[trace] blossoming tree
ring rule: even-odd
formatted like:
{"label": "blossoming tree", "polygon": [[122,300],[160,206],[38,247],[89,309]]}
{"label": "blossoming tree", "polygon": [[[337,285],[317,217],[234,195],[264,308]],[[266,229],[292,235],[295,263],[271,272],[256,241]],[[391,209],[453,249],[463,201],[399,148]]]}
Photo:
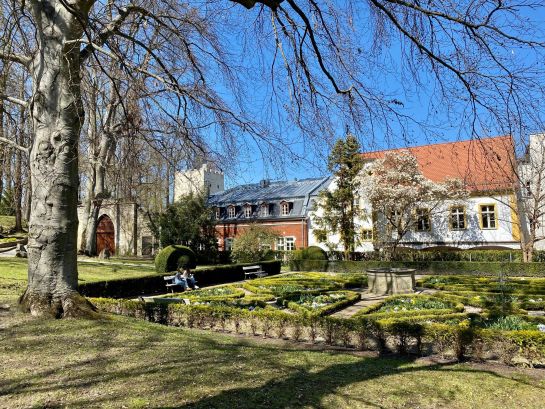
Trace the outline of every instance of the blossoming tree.
{"label": "blossoming tree", "polygon": [[384,250],[387,259],[391,258],[402,240],[411,229],[428,230],[430,226],[432,214],[440,212],[440,205],[447,200],[456,201],[463,201],[467,198],[468,193],[460,179],[448,179],[440,183],[429,180],[421,173],[417,160],[409,151],[387,152],[384,157],[375,161],[362,172],[361,193],[371,204],[372,214],[368,217],[373,217],[375,234],[374,239],[375,248]]}

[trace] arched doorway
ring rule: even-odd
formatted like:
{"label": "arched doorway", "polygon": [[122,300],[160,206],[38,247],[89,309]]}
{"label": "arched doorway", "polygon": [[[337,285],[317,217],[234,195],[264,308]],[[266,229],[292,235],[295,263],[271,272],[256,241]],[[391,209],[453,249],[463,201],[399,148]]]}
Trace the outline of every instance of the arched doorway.
{"label": "arched doorway", "polygon": [[115,254],[115,232],[114,225],[112,221],[108,215],[104,215],[99,218],[96,233],[96,248],[97,254],[100,254],[103,250],[107,248],[111,255]]}

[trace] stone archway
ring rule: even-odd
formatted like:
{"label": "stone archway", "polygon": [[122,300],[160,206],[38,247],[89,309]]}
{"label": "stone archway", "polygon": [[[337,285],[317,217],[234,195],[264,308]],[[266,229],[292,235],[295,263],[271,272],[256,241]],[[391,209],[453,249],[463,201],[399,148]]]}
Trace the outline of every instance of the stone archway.
{"label": "stone archway", "polygon": [[96,235],[96,254],[100,255],[104,249],[108,249],[110,255],[115,254],[115,230],[114,225],[110,217],[106,215],[102,215],[99,219],[97,224]]}

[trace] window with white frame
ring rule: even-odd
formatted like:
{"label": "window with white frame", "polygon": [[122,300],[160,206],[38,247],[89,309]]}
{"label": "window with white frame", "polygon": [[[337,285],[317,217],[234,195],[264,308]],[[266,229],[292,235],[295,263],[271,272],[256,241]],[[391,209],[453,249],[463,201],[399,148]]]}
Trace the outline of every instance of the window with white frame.
{"label": "window with white frame", "polygon": [[496,214],[496,208],[494,204],[488,204],[486,205],[480,205],[481,227],[483,229],[496,229],[497,225]]}
{"label": "window with white frame", "polygon": [[431,229],[430,213],[428,209],[417,209],[416,214],[416,230],[419,231],[430,231]]}
{"label": "window with white frame", "polygon": [[462,230],[466,228],[465,206],[453,206],[450,211],[450,225],[451,229],[456,230]]}
{"label": "window with white frame", "polygon": [[260,207],[260,217],[268,217],[269,215],[269,205],[266,203],[262,203]]}
{"label": "window with white frame", "polygon": [[225,238],[224,241],[224,250],[227,251],[231,251],[232,249],[233,242],[233,238]]}
{"label": "window with white frame", "polygon": [[232,205],[227,208],[228,217],[230,218],[234,218],[236,214],[236,211],[235,206]]}
{"label": "window with white frame", "polygon": [[290,203],[288,202],[282,202],[281,205],[281,214],[282,216],[286,216],[290,214]]}
{"label": "window with white frame", "polygon": [[291,251],[295,250],[295,237],[281,237],[277,238],[276,246],[276,250],[283,251]]}
{"label": "window with white frame", "polygon": [[217,207],[215,209],[215,219],[218,220],[219,220],[221,215],[220,209],[221,208]]}
{"label": "window with white frame", "polygon": [[361,234],[361,240],[364,241],[372,241],[373,239],[373,230],[371,229],[362,229]]}
{"label": "window with white frame", "polygon": [[287,251],[291,251],[295,250],[295,237],[286,237],[285,240],[285,248]]}
{"label": "window with white frame", "polygon": [[252,206],[248,204],[244,206],[244,217],[246,218],[250,218],[252,214]]}

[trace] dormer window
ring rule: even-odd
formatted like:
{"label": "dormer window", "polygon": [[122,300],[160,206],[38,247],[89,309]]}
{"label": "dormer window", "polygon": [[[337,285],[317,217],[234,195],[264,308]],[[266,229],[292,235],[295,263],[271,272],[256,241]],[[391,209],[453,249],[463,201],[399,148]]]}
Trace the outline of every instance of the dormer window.
{"label": "dormer window", "polygon": [[263,203],[260,205],[260,209],[259,213],[260,217],[268,217],[269,215],[269,206],[267,203]]}
{"label": "dormer window", "polygon": [[281,214],[282,216],[286,216],[290,214],[290,204],[291,203],[283,201],[285,202],[281,202]]}
{"label": "dormer window", "polygon": [[232,205],[227,208],[227,213],[229,218],[234,218],[236,213],[236,210],[234,205]]}
{"label": "dormer window", "polygon": [[246,218],[250,218],[252,215],[252,206],[250,204],[246,204],[244,207],[244,217]]}
{"label": "dormer window", "polygon": [[215,219],[218,220],[220,219],[221,214],[220,210],[222,210],[218,207],[216,207],[215,210]]}

